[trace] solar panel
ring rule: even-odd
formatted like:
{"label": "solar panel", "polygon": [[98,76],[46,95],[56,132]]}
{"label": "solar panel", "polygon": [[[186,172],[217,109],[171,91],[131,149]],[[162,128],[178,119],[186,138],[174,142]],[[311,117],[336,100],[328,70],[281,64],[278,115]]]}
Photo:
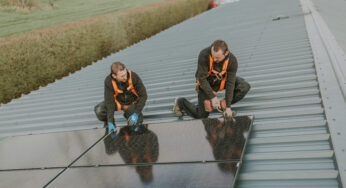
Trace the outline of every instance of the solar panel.
{"label": "solar panel", "polygon": [[30,169],[34,168],[37,169],[53,167],[66,167],[71,161],[77,157],[98,139],[103,135],[103,129],[91,130],[75,131],[46,134],[42,134],[26,136],[21,136],[8,138],[0,142],[0,170],[13,169]]}
{"label": "solar panel", "polygon": [[23,187],[27,188],[42,187],[56,175],[60,170],[58,169],[47,169],[45,170],[24,170],[4,171],[0,171],[0,187],[3,188],[12,188]]}
{"label": "solar panel", "polygon": [[[50,187],[73,186],[77,187],[94,185],[99,187],[116,186],[136,187],[140,186],[173,187],[187,186],[192,187],[228,187],[233,184],[239,168],[246,143],[252,124],[252,117],[240,116],[227,121],[221,118],[214,118],[201,120],[181,121],[170,123],[148,124],[140,126],[140,130],[135,131],[129,126],[121,127],[117,136],[113,138],[103,129],[97,129],[15,137],[7,139],[0,144],[1,155],[0,160],[0,178],[2,187],[17,187],[22,182],[31,186],[42,186],[45,181]],[[12,177],[18,177],[15,182]]]}
{"label": "solar panel", "polygon": [[120,129],[119,133],[115,139],[109,136],[94,147],[79,160],[75,164],[75,166],[87,166],[115,164],[160,163],[191,162],[211,161],[218,160],[239,161],[241,156],[249,128],[251,123],[251,119],[247,117],[236,117],[234,121],[229,121],[225,122],[221,119],[214,118],[212,119],[185,121],[170,123],[152,124],[145,126],[138,132],[133,131],[131,127],[124,127]]}
{"label": "solar panel", "polygon": [[66,171],[58,178],[49,185],[49,187],[197,187],[231,187],[234,181],[235,174],[237,169],[237,162],[227,162],[223,163],[192,163],[186,164],[182,163],[174,164],[146,165],[136,165],[99,167],[81,168],[71,168]]}

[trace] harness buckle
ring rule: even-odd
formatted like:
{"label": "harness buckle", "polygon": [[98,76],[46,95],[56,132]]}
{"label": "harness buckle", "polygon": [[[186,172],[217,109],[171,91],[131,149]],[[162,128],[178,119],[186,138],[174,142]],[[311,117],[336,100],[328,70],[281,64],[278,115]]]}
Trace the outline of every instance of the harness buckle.
{"label": "harness buckle", "polygon": [[219,76],[219,74],[215,74],[216,78],[221,81],[223,78],[222,76]]}

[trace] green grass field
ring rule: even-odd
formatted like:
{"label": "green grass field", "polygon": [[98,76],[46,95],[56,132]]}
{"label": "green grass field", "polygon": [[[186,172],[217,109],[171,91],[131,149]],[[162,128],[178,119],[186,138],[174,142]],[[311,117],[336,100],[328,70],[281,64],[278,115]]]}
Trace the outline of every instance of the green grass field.
{"label": "green grass field", "polygon": [[[45,0],[46,3],[50,1],[55,1],[57,8],[49,10],[43,0],[41,4],[31,4],[36,8],[25,10],[8,6],[0,12],[0,20],[8,20],[0,22],[0,34],[4,37],[0,37],[0,105],[20,96],[24,93],[26,94],[58,79],[68,75],[100,59],[147,38],[172,26],[207,10],[210,0],[111,0],[96,0],[94,5],[91,0],[73,0],[73,3],[66,0]],[[22,0],[0,0],[0,4],[14,5]]]}
{"label": "green grass field", "polygon": [[12,2],[16,3],[22,1],[16,0],[0,0],[0,37],[2,37],[22,33],[28,31],[52,26],[68,22],[86,19],[96,16],[103,15],[127,9],[143,6],[151,3],[165,1],[163,0],[27,0],[35,5],[31,8],[22,8],[14,6],[5,5],[5,2]]}

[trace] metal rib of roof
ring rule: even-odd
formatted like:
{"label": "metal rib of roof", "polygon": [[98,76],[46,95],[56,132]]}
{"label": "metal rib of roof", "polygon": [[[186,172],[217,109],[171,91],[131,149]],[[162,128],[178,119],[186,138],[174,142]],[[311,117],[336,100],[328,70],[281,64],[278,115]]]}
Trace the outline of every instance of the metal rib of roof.
{"label": "metal rib of roof", "polygon": [[[171,110],[175,96],[186,97],[192,101],[196,101],[194,72],[195,73],[199,51],[217,39],[222,39],[228,42],[230,50],[237,57],[239,64],[237,75],[246,79],[253,86],[245,99],[231,107],[240,114],[250,114],[255,116],[254,126],[240,176],[239,187],[339,187],[338,172],[336,167],[327,124],[322,103],[311,49],[299,0],[240,0],[211,10],[188,20],[137,44],[99,61],[65,78],[4,105],[0,109],[0,137],[48,132],[63,131],[103,127],[103,123],[97,120],[93,111],[94,105],[103,100],[103,82],[112,62],[120,61],[126,64],[128,68],[139,74],[147,88],[149,98],[143,111],[146,123],[178,121]],[[121,113],[116,113],[115,118],[119,124],[126,124]],[[273,20],[276,16],[290,16],[285,19]]]}

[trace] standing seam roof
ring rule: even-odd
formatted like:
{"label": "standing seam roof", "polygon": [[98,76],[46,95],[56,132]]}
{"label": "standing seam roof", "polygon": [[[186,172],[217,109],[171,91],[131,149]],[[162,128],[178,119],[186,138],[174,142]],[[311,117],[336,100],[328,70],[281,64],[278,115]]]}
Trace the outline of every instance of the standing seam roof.
{"label": "standing seam roof", "polygon": [[[139,74],[147,88],[148,99],[144,112],[145,123],[178,121],[171,110],[175,96],[180,96],[196,102],[195,83],[195,73],[199,51],[212,43],[215,39],[223,39],[229,44],[229,48],[237,58],[239,63],[237,75],[246,79],[253,86],[245,99],[231,107],[241,115],[250,114],[255,116],[254,126],[239,178],[238,187],[339,187],[338,172],[336,167],[327,124],[321,100],[313,56],[305,26],[304,17],[298,0],[240,0],[211,10],[188,20],[137,44],[99,61],[65,78],[0,107],[0,137],[48,132],[63,131],[103,127],[103,123],[97,120],[93,111],[94,105],[103,100],[103,82],[112,62],[120,61],[126,64],[128,68]],[[126,124],[121,113],[116,113],[115,117],[118,124]],[[273,21],[277,16],[281,16],[279,20]],[[221,116],[215,112],[212,116]]]}

